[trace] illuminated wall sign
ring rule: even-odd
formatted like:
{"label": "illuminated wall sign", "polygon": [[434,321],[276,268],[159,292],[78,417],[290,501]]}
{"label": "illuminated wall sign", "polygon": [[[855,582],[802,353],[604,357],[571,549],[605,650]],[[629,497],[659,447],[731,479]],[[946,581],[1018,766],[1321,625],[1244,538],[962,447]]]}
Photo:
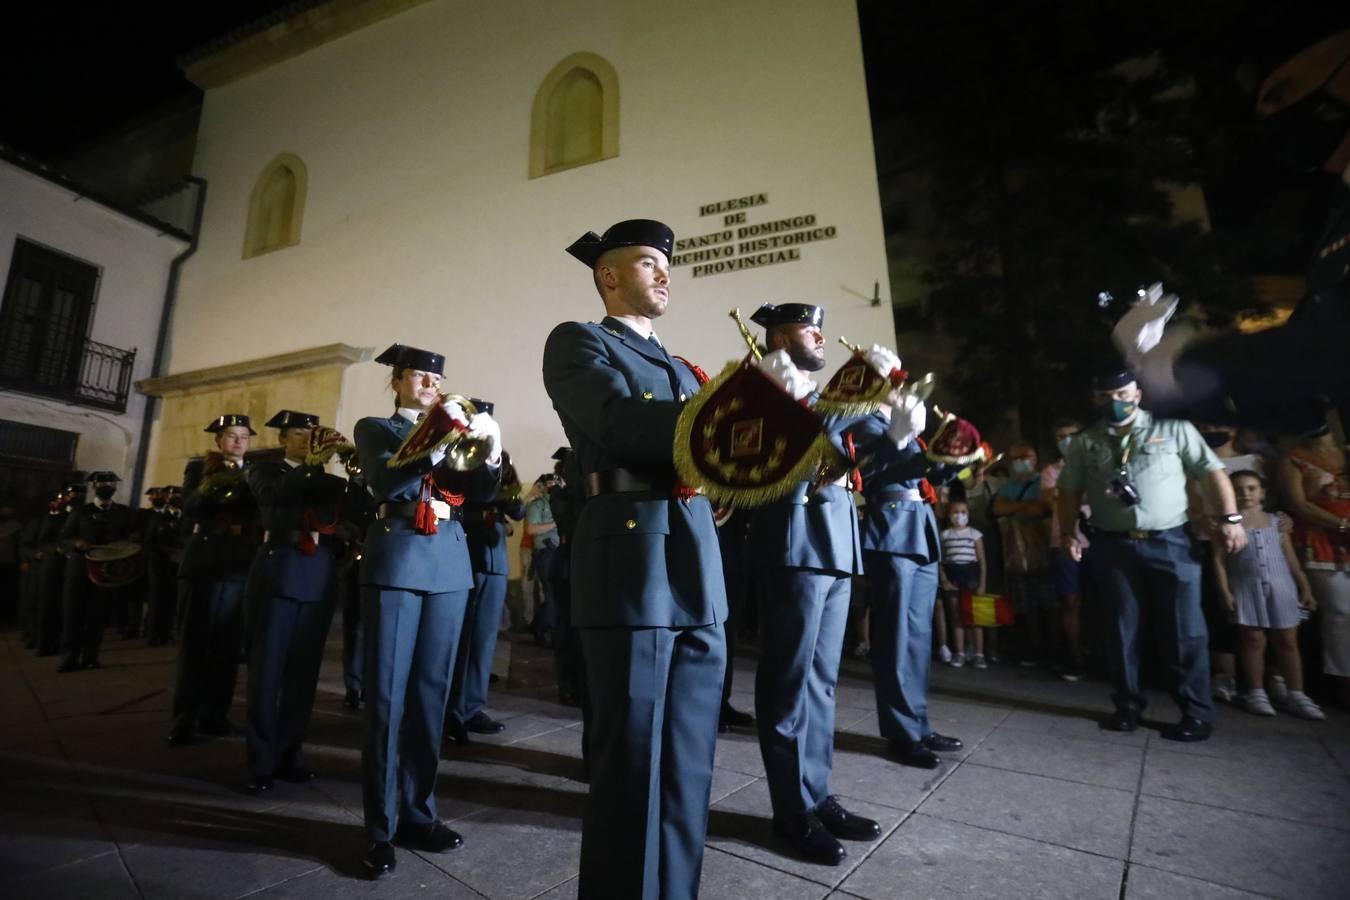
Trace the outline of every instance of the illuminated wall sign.
{"label": "illuminated wall sign", "polygon": [[700,205],[699,216],[722,215],[722,229],[676,241],[672,267],[691,266],[695,278],[801,260],[800,245],[834,238],[838,232],[835,225],[819,225],[815,213],[748,223],[746,210],[767,205],[769,200],[766,192]]}

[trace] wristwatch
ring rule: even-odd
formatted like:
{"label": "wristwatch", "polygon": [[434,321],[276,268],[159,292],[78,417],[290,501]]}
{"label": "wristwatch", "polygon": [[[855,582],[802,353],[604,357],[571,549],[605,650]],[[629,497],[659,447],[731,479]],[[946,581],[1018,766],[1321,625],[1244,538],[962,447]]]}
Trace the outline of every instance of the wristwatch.
{"label": "wristwatch", "polygon": [[1241,513],[1236,512],[1232,513],[1222,514],[1219,518],[1224,524],[1241,524],[1243,521],[1243,517]]}

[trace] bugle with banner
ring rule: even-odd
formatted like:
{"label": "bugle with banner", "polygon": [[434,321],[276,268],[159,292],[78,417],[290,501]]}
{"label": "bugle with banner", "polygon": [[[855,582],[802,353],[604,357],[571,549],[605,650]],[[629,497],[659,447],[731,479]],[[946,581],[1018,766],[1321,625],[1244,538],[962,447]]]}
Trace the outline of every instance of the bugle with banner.
{"label": "bugle with banner", "polygon": [[815,408],[818,412],[837,415],[865,415],[875,411],[889,400],[893,391],[899,389],[902,397],[913,396],[925,403],[935,386],[935,378],[931,372],[916,380],[911,380],[909,371],[896,367],[887,372],[880,371],[861,346],[852,344],[841,336],[838,341],[851,351],[851,356],[829,381],[821,392]]}
{"label": "bugle with banner", "polygon": [[445,465],[457,471],[469,471],[485,463],[491,451],[491,442],[468,435],[468,422],[456,420],[444,407],[444,401],[456,402],[470,419],[479,411],[468,398],[457,394],[444,394],[442,401],[428,410],[426,416],[408,436],[388,461],[388,467],[397,468],[427,457],[438,450],[445,450]]}
{"label": "bugle with banner", "polygon": [[350,477],[361,473],[357,453],[357,449],[352,442],[336,429],[321,425],[311,428],[309,448],[305,461],[306,465],[317,466],[325,466],[332,459],[337,457]]}
{"label": "bugle with banner", "polygon": [[829,441],[819,416],[795,399],[754,364],[760,355],[758,345],[735,309],[731,313],[751,351],[744,359],[730,362],[686,403],[677,421],[673,454],[677,473],[683,483],[699,490],[720,507],[748,508],[771,502],[791,492],[799,482],[813,479],[826,459],[834,463],[839,455]]}

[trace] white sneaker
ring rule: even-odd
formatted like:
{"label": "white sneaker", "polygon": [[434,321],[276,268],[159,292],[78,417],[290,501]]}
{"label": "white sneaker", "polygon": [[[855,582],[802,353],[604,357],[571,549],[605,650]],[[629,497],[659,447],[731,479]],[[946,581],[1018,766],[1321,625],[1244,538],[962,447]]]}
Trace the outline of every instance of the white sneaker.
{"label": "white sneaker", "polygon": [[1215,700],[1231,704],[1235,695],[1235,687],[1232,676],[1221,674],[1214,674],[1211,681],[1212,694]]}
{"label": "white sneaker", "polygon": [[1285,710],[1300,718],[1317,721],[1326,720],[1325,714],[1315,702],[1302,691],[1290,691],[1282,705]]}
{"label": "white sneaker", "polygon": [[1270,699],[1276,703],[1282,704],[1286,702],[1290,694],[1283,676],[1279,675],[1271,675],[1268,679],[1267,689]]}
{"label": "white sneaker", "polygon": [[958,652],[950,656],[950,665],[955,668],[959,668],[964,666],[966,662],[966,655],[962,652]]}
{"label": "white sneaker", "polygon": [[973,658],[972,665],[975,669],[988,669],[988,664],[984,656],[977,653]]}
{"label": "white sneaker", "polygon": [[940,647],[939,654],[940,661],[943,663],[952,663],[953,655],[950,649],[945,644]]}
{"label": "white sneaker", "polygon": [[1246,692],[1243,699],[1246,710],[1255,715],[1272,717],[1277,714],[1267,695],[1266,691],[1259,689],[1254,689]]}

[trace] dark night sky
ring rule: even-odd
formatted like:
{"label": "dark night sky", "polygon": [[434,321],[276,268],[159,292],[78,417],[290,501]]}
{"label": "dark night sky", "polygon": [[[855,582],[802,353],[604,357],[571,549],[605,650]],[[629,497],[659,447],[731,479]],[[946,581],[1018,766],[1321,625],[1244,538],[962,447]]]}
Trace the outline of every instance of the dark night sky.
{"label": "dark night sky", "polygon": [[6,86],[0,104],[0,141],[41,160],[51,159],[125,121],[195,89],[177,68],[176,56],[287,4],[276,0],[216,0],[164,3],[54,2],[11,4],[3,15],[4,49],[0,56],[0,81]]}

